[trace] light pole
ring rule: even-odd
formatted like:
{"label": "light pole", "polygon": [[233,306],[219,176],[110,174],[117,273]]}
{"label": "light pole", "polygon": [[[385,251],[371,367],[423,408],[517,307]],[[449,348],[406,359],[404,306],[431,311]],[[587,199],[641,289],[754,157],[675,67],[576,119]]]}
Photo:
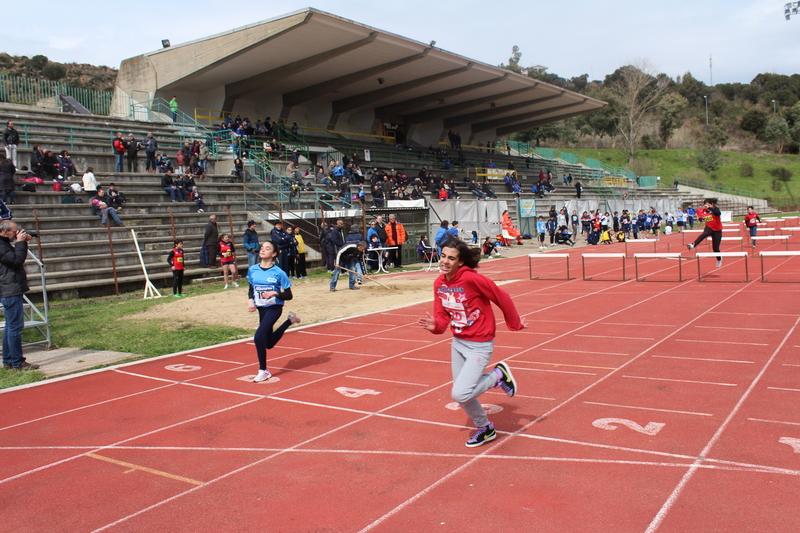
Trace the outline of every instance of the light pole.
{"label": "light pole", "polygon": [[773,106],[773,116],[777,115],[776,114],[776,100],[774,99],[772,100]]}
{"label": "light pole", "polygon": [[708,105],[707,96],[704,96],[705,110],[706,122],[707,127],[709,123],[708,116]]}

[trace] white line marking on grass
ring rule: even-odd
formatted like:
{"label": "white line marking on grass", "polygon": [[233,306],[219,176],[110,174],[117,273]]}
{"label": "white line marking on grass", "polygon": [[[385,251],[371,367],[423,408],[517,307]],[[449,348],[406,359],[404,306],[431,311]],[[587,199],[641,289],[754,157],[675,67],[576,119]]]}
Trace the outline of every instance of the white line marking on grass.
{"label": "white line marking on grass", "polygon": [[749,418],[746,420],[754,421],[770,423],[784,424],[789,425],[800,426],[800,423],[796,422],[770,420],[755,418]]}
{"label": "white line marking on grass", "polygon": [[624,356],[628,356],[629,354],[624,353],[602,352],[598,352],[582,350],[557,349],[551,348],[541,348],[542,351],[551,351],[558,352],[577,353],[590,354],[607,355]]}
{"label": "white line marking on grass", "polygon": [[661,412],[665,412],[681,414],[685,414],[703,416],[714,416],[708,413],[692,412],[676,410],[672,410],[655,408],[636,406],[632,406],[616,404],[597,402],[588,401],[584,401],[585,404],[597,405],[615,407],[643,410]]}
{"label": "white line marking on grass", "polygon": [[679,359],[686,360],[706,361],[711,362],[720,362],[741,363],[754,364],[754,361],[734,360],[717,359],[707,358],[697,358],[689,357],[671,356],[653,355],[650,357],[659,358]]}
{"label": "white line marking on grass", "polygon": [[[742,328],[729,327],[709,326],[705,326],[697,325],[696,328],[714,329],[737,330],[742,330]],[[758,328],[752,328],[748,327],[747,330],[750,331],[768,331],[777,332],[781,331],[780,329]]]}
{"label": "white line marking on grass", "polygon": [[344,377],[355,379],[375,381],[407,385],[427,387],[431,386],[427,384],[416,383],[393,380],[383,379],[368,377],[355,376],[351,375],[347,375]]}
{"label": "white line marking on grass", "polygon": [[772,390],[788,391],[795,392],[800,392],[800,389],[785,388],[775,387],[767,387],[767,389]]}
{"label": "white line marking on grass", "polygon": [[724,383],[714,382],[709,382],[689,380],[685,380],[653,377],[624,375],[620,377],[626,378],[639,379],[659,381],[678,382],[684,383],[703,384],[723,386],[737,386],[737,384]]}
{"label": "white line marking on grass", "polygon": [[188,357],[218,362],[225,363],[241,365],[248,364],[248,363],[241,362],[237,361],[225,360],[211,358],[195,355],[189,354]]}
{"label": "white line marking on grass", "polygon": [[746,342],[726,341],[720,341],[704,339],[674,339],[675,341],[680,342],[687,342],[704,343],[704,344],[708,343],[723,344],[740,345],[763,346],[768,346],[768,343],[750,343]]}
{"label": "white line marking on grass", "polygon": [[[656,340],[653,338],[628,337],[619,336],[615,336],[612,338],[616,339],[637,340]],[[605,338],[598,335],[582,334],[577,334],[573,336],[580,337],[601,338]]]}

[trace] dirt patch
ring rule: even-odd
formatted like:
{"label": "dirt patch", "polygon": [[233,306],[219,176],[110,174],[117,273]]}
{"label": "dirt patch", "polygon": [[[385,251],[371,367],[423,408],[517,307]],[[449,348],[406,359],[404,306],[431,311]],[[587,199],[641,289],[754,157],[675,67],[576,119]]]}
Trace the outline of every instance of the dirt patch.
{"label": "dirt patch", "polygon": [[[293,300],[286,302],[285,311],[293,311],[302,318],[302,325],[393,308],[432,300],[433,273],[430,280],[409,280],[381,277],[380,282],[395,289],[388,289],[365,279],[359,290],[348,290],[346,278],[340,278],[337,292],[329,292],[330,279],[308,280],[293,280]],[[173,320],[179,316],[184,328],[187,321],[204,324],[228,326],[255,330],[258,325],[258,313],[247,313],[247,287],[211,294],[178,299],[171,298],[163,304],[154,306],[141,313],[126,318],[140,320]]]}

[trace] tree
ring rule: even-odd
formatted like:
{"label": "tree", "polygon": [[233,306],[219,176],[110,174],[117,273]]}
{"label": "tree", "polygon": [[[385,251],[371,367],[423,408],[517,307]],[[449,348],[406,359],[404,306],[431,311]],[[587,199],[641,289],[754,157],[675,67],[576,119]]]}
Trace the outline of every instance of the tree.
{"label": "tree", "polygon": [[553,139],[559,139],[561,136],[561,129],[554,123],[544,125],[517,132],[514,136],[517,141],[529,143],[534,140],[537,147],[539,146],[542,140]]}
{"label": "tree", "polygon": [[511,71],[519,73],[521,72],[521,68],[519,64],[522,55],[518,46],[514,45],[512,48],[512,55],[509,59],[508,65],[502,64],[501,63],[500,68],[504,68]]}
{"label": "tree", "polygon": [[747,111],[743,114],[740,123],[741,130],[752,132],[760,136],[763,132],[768,119],[768,115],[763,109],[753,108]]}
{"label": "tree", "polygon": [[610,90],[619,104],[621,112],[618,129],[626,141],[629,157],[629,164],[633,160],[634,154],[644,128],[650,119],[653,112],[658,106],[662,97],[669,87],[668,77],[664,75],[656,76],[650,73],[652,67],[644,60],[636,60],[634,64],[623,66],[609,77],[612,81],[608,84]]}
{"label": "tree", "polygon": [[703,96],[708,96],[710,91],[706,85],[692,76],[691,72],[686,72],[677,85],[677,92],[687,100],[689,105],[696,106],[702,105],[703,101]]}
{"label": "tree", "polygon": [[47,57],[43,55],[36,55],[26,61],[26,65],[30,67],[33,70],[37,71],[41,71],[49,61]]}
{"label": "tree", "polygon": [[581,115],[575,119],[575,125],[582,135],[591,135],[595,141],[599,140],[606,136],[612,136],[617,132],[619,121],[620,112],[619,105],[611,93],[607,88],[601,88],[597,89],[591,88],[585,93],[589,96],[607,102],[608,105],[600,109],[587,114]]}
{"label": "tree", "polygon": [[762,137],[764,141],[775,145],[777,153],[781,153],[783,149],[784,144],[791,139],[791,132],[788,124],[784,118],[776,116],[769,119],[764,129]]}
{"label": "tree", "polygon": [[46,78],[55,81],[62,79],[66,75],[67,71],[66,66],[56,63],[48,63],[42,70],[42,75]]}
{"label": "tree", "polygon": [[675,92],[669,92],[661,99],[659,127],[659,137],[666,148],[668,141],[678,126],[679,121],[678,118],[681,112],[687,107],[689,103],[686,98]]}

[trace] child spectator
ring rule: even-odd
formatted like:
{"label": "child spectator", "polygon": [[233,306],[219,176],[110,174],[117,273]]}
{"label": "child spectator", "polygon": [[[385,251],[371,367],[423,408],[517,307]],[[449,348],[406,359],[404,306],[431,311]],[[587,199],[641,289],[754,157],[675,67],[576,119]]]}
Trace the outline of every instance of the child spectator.
{"label": "child spectator", "polygon": [[482,251],[483,255],[487,256],[487,258],[491,259],[493,254],[495,255],[499,255],[496,248],[495,244],[491,242],[491,237],[486,237],[486,238],[482,246]]}
{"label": "child spectator", "polygon": [[377,233],[371,233],[369,238],[370,240],[368,247],[369,250],[366,263],[371,273],[375,271],[379,270],[379,264],[380,250],[374,250],[374,249],[383,247],[382,246]]}
{"label": "child spectator", "polygon": [[546,228],[549,235],[550,246],[556,246],[555,240],[555,236],[557,231],[557,221],[554,215],[552,213],[546,223]]}
{"label": "child spectator", "polygon": [[167,262],[170,265],[173,276],[173,297],[178,297],[185,296],[182,292],[184,268],[185,269],[183,246],[183,241],[177,238],[174,242],[174,248],[168,253]]}
{"label": "child spectator", "polygon": [[543,216],[539,216],[536,225],[538,235],[539,249],[546,249],[545,240],[545,235],[547,230],[545,221]]}
{"label": "child spectator", "polygon": [[195,202],[198,208],[197,212],[203,214],[205,205],[202,194],[199,189],[200,188],[194,187],[190,194],[191,199]]}
{"label": "child spectator", "polygon": [[122,204],[127,201],[125,195],[117,189],[114,183],[110,183],[107,189],[106,194],[108,198],[108,204],[115,208],[119,212],[122,208]]}
{"label": "child spectator", "polygon": [[222,270],[224,282],[225,282],[224,289],[229,288],[228,280],[228,276],[230,273],[232,284],[236,287],[240,287],[237,282],[238,276],[234,246],[227,234],[222,234],[220,237],[219,247],[220,253],[220,262]]}
{"label": "child spectator", "polygon": [[574,246],[575,242],[571,238],[571,233],[568,229],[566,225],[559,226],[557,237],[557,244],[566,244],[570,246]]}

